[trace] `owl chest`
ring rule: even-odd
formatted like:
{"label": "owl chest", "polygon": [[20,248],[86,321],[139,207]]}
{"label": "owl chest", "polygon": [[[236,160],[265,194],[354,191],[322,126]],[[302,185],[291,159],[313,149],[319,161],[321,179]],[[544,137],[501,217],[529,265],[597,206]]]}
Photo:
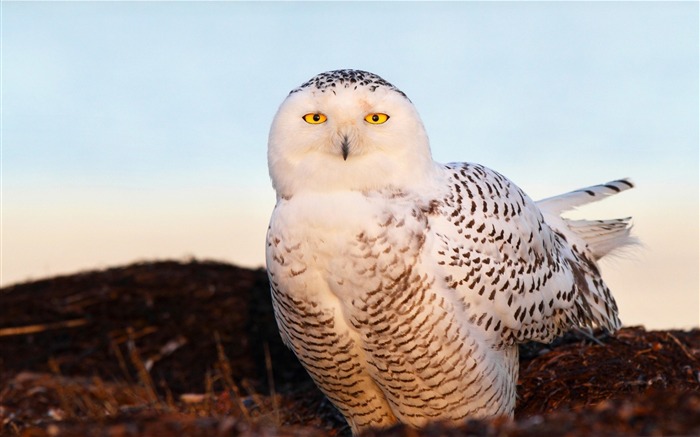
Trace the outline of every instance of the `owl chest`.
{"label": "owl chest", "polygon": [[268,268],[292,290],[301,290],[309,294],[328,292],[344,301],[370,293],[414,271],[425,239],[425,229],[423,219],[411,209],[395,203],[380,203],[373,199],[353,195],[343,200],[318,198],[313,202],[308,199],[294,199],[278,204],[273,216],[268,237]]}

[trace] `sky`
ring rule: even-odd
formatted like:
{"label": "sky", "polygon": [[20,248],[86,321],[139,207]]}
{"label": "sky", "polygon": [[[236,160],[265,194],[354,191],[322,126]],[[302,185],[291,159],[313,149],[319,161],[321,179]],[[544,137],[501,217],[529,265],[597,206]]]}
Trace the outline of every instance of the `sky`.
{"label": "sky", "polygon": [[319,72],[342,68],[357,68],[377,73],[406,93],[419,110],[428,131],[435,160],[480,162],[509,177],[534,199],[629,176],[638,187],[571,214],[575,218],[634,217],[634,231],[644,244],[602,263],[603,274],[619,303],[623,324],[655,328],[686,328],[700,325],[699,240],[699,5],[695,2],[1,2],[1,54],[2,234],[0,285],[157,259],[213,259],[250,267],[263,267],[265,231],[275,200],[266,164],[267,135],[273,116],[288,92]]}

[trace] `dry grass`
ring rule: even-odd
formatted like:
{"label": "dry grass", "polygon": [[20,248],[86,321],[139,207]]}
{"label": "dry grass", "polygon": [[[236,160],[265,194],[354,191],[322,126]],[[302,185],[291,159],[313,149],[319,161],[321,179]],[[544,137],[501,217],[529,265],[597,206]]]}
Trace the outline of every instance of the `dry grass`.
{"label": "dry grass", "polygon": [[[39,430],[31,425],[37,425],[43,429],[47,420],[56,423],[100,423],[126,415],[148,416],[168,414],[178,416],[182,419],[213,418],[220,420],[234,418],[238,424],[242,423],[252,427],[261,424],[277,427],[283,425],[284,421],[272,380],[272,364],[269,351],[266,356],[267,372],[270,378],[271,392],[269,396],[257,392],[251,382],[244,379],[239,385],[218,334],[215,338],[218,359],[214,366],[204,377],[206,389],[204,393],[185,393],[175,399],[165,380],[161,380],[157,388],[149,371],[148,361],[142,357],[132,328],[128,328],[125,340],[128,362],[117,341],[112,341],[111,347],[123,373],[121,381],[108,382],[97,376],[90,378],[65,376],[61,374],[59,361],[53,359],[49,360],[50,374],[23,372],[10,380],[0,394],[0,403],[9,398],[33,399],[35,408],[38,400],[43,407],[41,412],[33,408],[31,412],[33,417],[18,415],[7,415],[4,409],[0,409],[1,435],[31,435]],[[53,427],[54,433],[59,428]]]}

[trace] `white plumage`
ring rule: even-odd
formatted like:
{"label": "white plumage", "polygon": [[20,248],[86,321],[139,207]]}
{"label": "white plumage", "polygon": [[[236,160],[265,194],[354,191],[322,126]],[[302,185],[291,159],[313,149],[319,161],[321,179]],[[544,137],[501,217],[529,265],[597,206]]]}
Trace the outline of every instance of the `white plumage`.
{"label": "white plumage", "polygon": [[529,340],[548,341],[574,326],[593,326],[615,331],[620,325],[616,304],[599,273],[596,261],[612,250],[631,242],[629,219],[592,221],[562,219],[561,212],[633,187],[628,180],[620,180],[535,202],[505,177],[480,165],[467,163],[439,164],[432,160],[427,136],[413,104],[400,90],[374,74],[355,70],[340,70],[320,74],[290,93],[279,109],[270,132],[268,159],[277,199],[267,236],[267,262],[276,317],[281,334],[323,392],[347,418],[355,434],[370,426],[387,426],[399,421],[418,427],[431,420],[459,421],[465,418],[513,414],[518,370],[517,342]]}

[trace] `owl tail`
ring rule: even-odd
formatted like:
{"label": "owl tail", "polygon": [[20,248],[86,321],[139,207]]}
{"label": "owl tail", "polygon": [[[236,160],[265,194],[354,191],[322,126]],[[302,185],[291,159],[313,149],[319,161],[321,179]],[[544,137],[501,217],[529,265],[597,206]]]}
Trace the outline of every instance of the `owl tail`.
{"label": "owl tail", "polygon": [[611,195],[616,194],[634,187],[633,183],[627,179],[623,179],[589,187],[541,200],[537,204],[545,216],[545,220],[556,230],[562,232],[565,236],[572,232],[586,243],[590,252],[596,261],[616,249],[630,245],[638,244],[638,240],[631,235],[631,217],[608,220],[573,220],[561,218],[562,213],[583,205],[601,200]]}

